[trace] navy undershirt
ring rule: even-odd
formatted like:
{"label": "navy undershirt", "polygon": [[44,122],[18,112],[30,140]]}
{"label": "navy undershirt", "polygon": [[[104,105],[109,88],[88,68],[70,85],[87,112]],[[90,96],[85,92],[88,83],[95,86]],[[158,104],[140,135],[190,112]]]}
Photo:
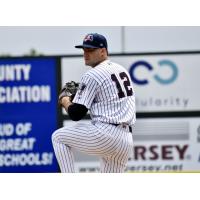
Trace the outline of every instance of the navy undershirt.
{"label": "navy undershirt", "polygon": [[69,116],[71,120],[76,121],[78,121],[82,119],[86,114],[88,110],[85,106],[80,104],[74,103],[69,106],[67,111]]}

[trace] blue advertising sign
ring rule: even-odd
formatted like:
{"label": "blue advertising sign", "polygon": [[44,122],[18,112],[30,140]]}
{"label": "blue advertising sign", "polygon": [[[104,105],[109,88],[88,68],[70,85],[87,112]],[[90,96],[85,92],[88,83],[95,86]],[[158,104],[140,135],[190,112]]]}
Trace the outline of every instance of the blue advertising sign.
{"label": "blue advertising sign", "polygon": [[0,62],[0,172],[58,172],[58,165],[54,153],[51,141],[51,136],[54,130],[57,129],[57,97],[56,58],[44,58],[21,58],[1,59]]}

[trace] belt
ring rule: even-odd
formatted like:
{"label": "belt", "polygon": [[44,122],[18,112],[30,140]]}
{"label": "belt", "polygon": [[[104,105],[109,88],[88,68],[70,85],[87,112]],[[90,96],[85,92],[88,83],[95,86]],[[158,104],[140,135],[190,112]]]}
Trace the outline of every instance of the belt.
{"label": "belt", "polygon": [[111,125],[118,126],[120,125],[128,127],[126,126],[128,126],[129,130],[129,132],[133,133],[132,132],[132,126],[127,125],[125,124],[115,124],[111,123]]}

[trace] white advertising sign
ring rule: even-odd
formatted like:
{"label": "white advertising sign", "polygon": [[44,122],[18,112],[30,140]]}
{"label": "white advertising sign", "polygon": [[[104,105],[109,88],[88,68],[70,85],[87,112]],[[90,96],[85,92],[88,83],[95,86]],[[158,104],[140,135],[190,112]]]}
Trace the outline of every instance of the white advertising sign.
{"label": "white advertising sign", "polygon": [[[136,96],[136,108],[137,112],[145,113],[162,112],[175,112],[200,111],[200,80],[199,76],[200,72],[200,54],[175,54],[132,55],[128,55],[110,56],[110,60],[124,66],[129,72],[135,88]],[[200,116],[194,117],[171,117],[167,116],[164,118],[155,118],[151,117],[145,118],[138,118],[135,125],[133,137],[134,141],[133,154],[128,163],[127,172],[138,172],[151,171],[155,172],[162,171],[174,171],[179,172],[192,171],[196,171],[200,172]],[[72,80],[79,81],[83,73],[87,71],[90,67],[84,65],[84,61],[82,57],[74,58],[62,58],[62,84]],[[94,172],[99,171],[99,162],[97,157],[92,157],[75,151],[76,170],[80,172]],[[63,124],[68,125],[76,122],[66,120]],[[89,120],[82,121],[80,122],[89,123]]]}
{"label": "white advertising sign", "polygon": [[[138,119],[134,129],[133,139],[134,143],[132,158],[128,162],[127,172],[136,172],[153,171],[151,172],[172,171],[181,172],[196,171],[200,172],[200,118],[167,118],[163,119]],[[88,156],[85,154],[75,151],[76,170],[80,172],[95,172],[99,171],[99,162],[97,157],[93,156]],[[73,122],[67,119],[64,123],[65,126],[73,125],[75,123],[90,123],[89,120],[82,120],[79,122]]]}
{"label": "white advertising sign", "polygon": [[[135,87],[136,97],[136,104],[137,112],[154,112],[177,111],[193,111],[200,110],[200,96],[199,92],[200,88],[200,80],[199,76],[200,72],[200,54],[170,54],[166,55],[161,55],[118,56],[110,56],[110,60],[118,63],[124,66],[129,72]],[[62,63],[62,84],[69,80],[80,81],[81,75],[89,69],[91,69],[87,66],[84,66],[84,62],[82,57],[78,58],[63,58]]]}

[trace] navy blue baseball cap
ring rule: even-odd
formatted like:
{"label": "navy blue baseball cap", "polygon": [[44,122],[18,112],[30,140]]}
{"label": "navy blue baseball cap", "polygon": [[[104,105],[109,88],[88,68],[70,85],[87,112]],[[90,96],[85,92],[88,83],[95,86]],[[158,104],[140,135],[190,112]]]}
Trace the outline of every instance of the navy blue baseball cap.
{"label": "navy blue baseball cap", "polygon": [[87,34],[84,39],[83,42],[83,43],[84,44],[75,46],[75,48],[91,48],[95,49],[100,48],[106,48],[107,50],[107,41],[105,37],[104,36],[97,33],[89,33],[91,34]]}

